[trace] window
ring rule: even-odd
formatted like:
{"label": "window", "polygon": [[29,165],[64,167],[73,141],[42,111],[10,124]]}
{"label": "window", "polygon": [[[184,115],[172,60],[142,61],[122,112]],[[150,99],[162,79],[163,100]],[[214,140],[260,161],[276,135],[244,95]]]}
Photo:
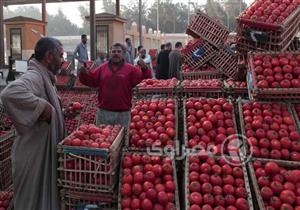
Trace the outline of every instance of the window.
{"label": "window", "polygon": [[96,26],[96,53],[103,52],[108,54],[109,50],[108,42],[109,44],[108,36],[109,38],[108,31],[108,26],[106,25],[100,25]]}
{"label": "window", "polygon": [[13,28],[11,29],[10,30],[10,41],[11,51],[11,55],[13,59],[22,59],[22,46],[21,33],[21,29],[19,28]]}

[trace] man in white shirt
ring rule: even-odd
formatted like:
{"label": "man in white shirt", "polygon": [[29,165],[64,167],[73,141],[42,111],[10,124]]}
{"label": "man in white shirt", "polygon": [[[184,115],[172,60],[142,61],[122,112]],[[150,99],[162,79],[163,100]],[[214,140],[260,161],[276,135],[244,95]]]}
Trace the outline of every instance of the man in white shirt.
{"label": "man in white shirt", "polygon": [[142,59],[151,71],[151,77],[154,78],[155,76],[153,69],[152,63],[152,59],[150,55],[148,54],[147,53],[145,48],[142,47],[144,46],[140,46],[139,49],[138,56],[134,61],[134,65],[136,66],[138,65],[138,61],[141,59]]}

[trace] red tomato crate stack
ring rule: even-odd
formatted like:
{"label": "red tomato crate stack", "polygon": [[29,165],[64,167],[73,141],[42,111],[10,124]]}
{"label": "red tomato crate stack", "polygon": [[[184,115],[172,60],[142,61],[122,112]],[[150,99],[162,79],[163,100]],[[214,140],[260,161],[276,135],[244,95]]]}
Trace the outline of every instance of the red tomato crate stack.
{"label": "red tomato crate stack", "polygon": [[253,50],[276,51],[282,51],[286,50],[300,29],[300,5],[299,1],[289,1],[291,0],[272,2],[273,1],[256,0],[241,14],[237,21],[238,23],[237,34],[238,32],[238,46],[237,46],[239,50],[250,50],[244,45],[251,45]]}
{"label": "red tomato crate stack", "polygon": [[64,208],[67,210],[75,209],[81,207],[87,208],[86,205],[98,205],[98,208],[106,207],[115,204],[117,192],[117,182],[119,169],[119,165],[124,137],[124,130],[121,126],[103,125],[96,126],[91,124],[89,125],[82,125],[75,131],[61,142],[59,144],[57,148],[58,158],[58,184],[62,189],[61,195],[66,195],[62,197]]}

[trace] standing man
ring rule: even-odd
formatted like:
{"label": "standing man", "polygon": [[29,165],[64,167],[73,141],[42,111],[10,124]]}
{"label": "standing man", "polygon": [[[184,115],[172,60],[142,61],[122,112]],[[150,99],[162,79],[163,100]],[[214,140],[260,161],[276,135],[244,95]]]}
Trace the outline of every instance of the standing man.
{"label": "standing man", "polygon": [[180,74],[182,62],[181,55],[182,44],[181,42],[177,42],[175,45],[175,49],[170,52],[169,57],[169,78],[173,78],[174,77],[178,79],[179,81],[180,77]]}
{"label": "standing man", "polygon": [[39,40],[35,46],[34,57],[29,61],[28,70],[17,80],[8,85],[2,92],[0,97],[8,115],[12,120],[17,132],[17,136],[14,142],[11,156],[12,160],[14,203],[14,210],[59,210],[60,208],[57,184],[57,164],[56,147],[59,141],[63,139],[65,134],[64,123],[64,119],[61,104],[54,87],[55,75],[57,74],[63,60],[63,51],[62,44],[57,39],[45,37]]}
{"label": "standing man", "polygon": [[85,62],[89,60],[88,56],[87,45],[87,36],[86,34],[82,34],[81,37],[81,41],[76,47],[74,51],[74,58],[78,60],[77,71],[78,74],[80,72],[78,72],[80,68],[84,63]]}
{"label": "standing man", "polygon": [[140,48],[138,53],[139,53],[137,57],[134,61],[134,65],[136,66],[138,65],[138,61],[143,60],[145,64],[146,64],[148,68],[151,72],[151,77],[153,78],[155,77],[152,64],[152,59],[150,55],[148,53],[147,55],[146,49],[142,47],[143,48]]}
{"label": "standing man", "polygon": [[96,115],[96,124],[119,124],[127,128],[130,120],[130,114],[132,95],[132,89],[139,83],[144,79],[142,71],[134,66],[124,61],[124,54],[123,45],[119,43],[115,43],[111,48],[109,61],[103,64],[99,67],[93,71],[88,72],[86,68],[82,67],[80,70],[79,78],[81,83],[88,86],[98,88],[98,106],[99,108]]}
{"label": "standing man", "polygon": [[125,44],[126,50],[130,56],[130,60],[129,58],[128,63],[133,64],[134,54],[134,52],[131,40],[130,38],[126,38],[125,40]]}
{"label": "standing man", "polygon": [[169,78],[169,55],[172,49],[172,44],[169,42],[165,44],[165,49],[163,51],[162,50],[158,56],[157,63],[158,67],[156,73],[157,71],[156,75],[157,79],[164,79],[164,80]]}

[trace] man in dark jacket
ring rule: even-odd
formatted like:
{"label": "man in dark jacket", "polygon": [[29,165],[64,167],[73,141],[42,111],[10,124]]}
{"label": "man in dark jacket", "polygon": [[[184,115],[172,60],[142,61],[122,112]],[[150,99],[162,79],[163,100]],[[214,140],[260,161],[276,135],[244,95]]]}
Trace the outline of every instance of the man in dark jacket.
{"label": "man in dark jacket", "polygon": [[165,48],[165,50],[163,50],[158,54],[157,63],[157,76],[156,74],[157,79],[168,79],[169,77],[169,55],[172,49],[172,44],[170,43],[166,43]]}

